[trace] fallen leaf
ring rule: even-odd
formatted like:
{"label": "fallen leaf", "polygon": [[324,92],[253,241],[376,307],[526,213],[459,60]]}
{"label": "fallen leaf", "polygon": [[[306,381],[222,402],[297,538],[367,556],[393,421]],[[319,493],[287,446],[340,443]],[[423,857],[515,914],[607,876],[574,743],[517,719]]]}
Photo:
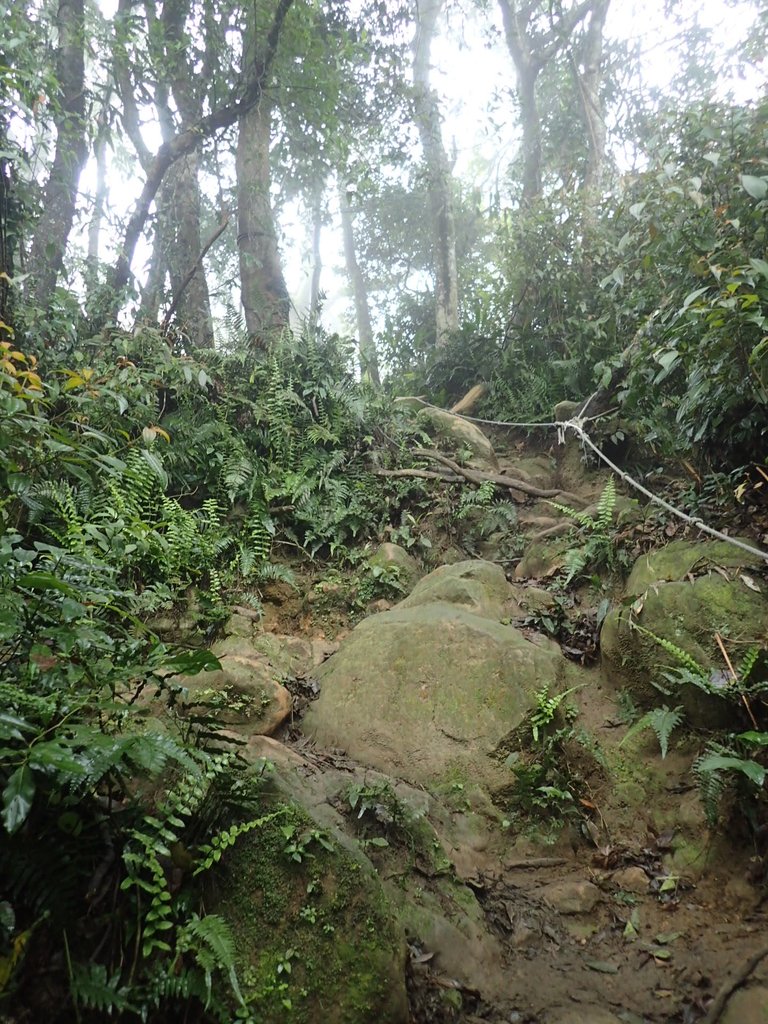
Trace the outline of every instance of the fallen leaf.
{"label": "fallen leaf", "polygon": [[751,577],[745,574],[740,574],[740,578],[743,583],[751,590],[757,593],[762,593],[760,588]]}
{"label": "fallen leaf", "polygon": [[592,970],[600,973],[609,974],[618,974],[619,970],[618,966],[609,962],[595,960],[585,962],[587,967]]}
{"label": "fallen leaf", "polygon": [[654,941],[660,945],[666,945],[670,944],[680,937],[682,933],[680,932],[670,932],[666,933],[659,933],[654,937]]}

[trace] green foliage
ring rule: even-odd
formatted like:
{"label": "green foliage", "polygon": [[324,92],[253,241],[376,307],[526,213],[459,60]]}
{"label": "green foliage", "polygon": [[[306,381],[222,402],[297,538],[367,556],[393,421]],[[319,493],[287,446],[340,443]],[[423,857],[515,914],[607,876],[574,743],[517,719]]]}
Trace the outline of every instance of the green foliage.
{"label": "green foliage", "polygon": [[655,734],[660,746],[662,758],[667,756],[669,739],[672,733],[684,720],[683,707],[678,706],[672,710],[665,705],[650,710],[632,725],[621,742],[622,744],[627,742],[635,735],[650,728]]}
{"label": "green foliage", "polygon": [[[714,828],[720,821],[724,807],[728,806],[732,817],[745,819],[755,831],[763,825],[768,809],[764,787],[767,769],[765,763],[768,746],[768,733],[762,730],[758,717],[764,714],[764,695],[768,690],[768,662],[765,649],[759,645],[750,645],[736,668],[729,664],[729,673],[718,670],[709,671],[677,645],[635,624],[634,628],[649,636],[679,664],[661,675],[676,693],[684,686],[695,686],[710,697],[717,698],[729,709],[731,717],[745,717],[754,728],[737,733],[722,731],[708,741],[706,749],[695,761],[692,769],[709,824]],[[683,720],[682,705],[670,710],[666,705],[650,711],[632,726],[622,742],[643,729],[652,728],[659,739],[662,757],[666,756],[668,740],[672,732]],[[672,691],[656,682],[657,687],[667,693]]]}
{"label": "green foliage", "polygon": [[510,810],[522,820],[540,822],[548,834],[555,834],[566,820],[577,817],[579,812],[574,794],[581,784],[580,773],[571,766],[569,751],[574,744],[581,744],[572,724],[578,715],[576,709],[566,703],[566,698],[581,686],[576,686],[552,696],[546,686],[536,694],[536,705],[528,717],[530,732],[522,736],[521,750],[512,750],[504,764],[514,772],[514,784],[508,794]]}
{"label": "green foliage", "polygon": [[583,511],[578,511],[568,506],[551,501],[551,505],[576,523],[581,533],[587,537],[583,546],[571,548],[567,553],[565,565],[566,573],[564,582],[566,586],[587,567],[598,569],[605,566],[612,570],[616,568],[619,561],[612,532],[613,517],[616,503],[615,479],[610,477],[599,499],[594,517]]}

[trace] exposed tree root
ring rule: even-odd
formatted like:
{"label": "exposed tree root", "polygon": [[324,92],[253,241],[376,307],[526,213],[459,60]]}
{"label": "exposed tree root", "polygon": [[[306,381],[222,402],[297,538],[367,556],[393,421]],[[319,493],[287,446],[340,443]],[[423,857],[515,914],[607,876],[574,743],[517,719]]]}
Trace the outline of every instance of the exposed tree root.
{"label": "exposed tree root", "polygon": [[727,980],[720,988],[715,998],[701,1024],[716,1024],[720,1019],[729,999],[733,992],[744,984],[758,965],[768,954],[768,945],[765,945],[752,956],[733,977]]}

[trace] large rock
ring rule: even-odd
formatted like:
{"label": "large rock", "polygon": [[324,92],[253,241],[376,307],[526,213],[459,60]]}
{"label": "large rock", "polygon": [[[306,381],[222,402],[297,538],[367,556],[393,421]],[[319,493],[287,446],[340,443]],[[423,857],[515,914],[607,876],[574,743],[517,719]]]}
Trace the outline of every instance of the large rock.
{"label": "large rock", "polygon": [[234,933],[241,987],[255,1019],[262,1024],[282,1024],[286,1019],[301,1024],[407,1024],[409,1017],[405,981],[406,948],[403,930],[370,862],[346,836],[290,799],[278,797],[258,828],[241,837],[227,856],[214,909],[227,920]]}
{"label": "large rock", "polygon": [[466,419],[434,406],[424,405],[408,398],[397,400],[401,407],[413,409],[421,423],[430,428],[437,437],[444,438],[458,448],[468,448],[471,453],[470,464],[477,468],[498,471],[498,461],[491,442],[481,429]]}
{"label": "large rock", "polygon": [[508,604],[512,597],[512,589],[499,565],[483,560],[465,560],[439,567],[421,580],[406,599],[399,603],[398,608],[410,608],[440,602],[452,605],[480,616],[498,621],[505,616]]}
{"label": "large rock", "polygon": [[[692,725],[726,726],[736,702],[709,696],[697,687],[687,684],[665,698],[654,685],[654,681],[668,688],[672,685],[662,674],[681,664],[654,637],[670,642],[698,662],[714,684],[726,688],[726,666],[714,635],[719,634],[733,654],[733,664],[738,664],[738,655],[752,642],[764,642],[768,620],[768,599],[764,582],[748,574],[754,564],[747,553],[723,542],[677,542],[638,560],[625,587],[624,604],[608,614],[601,630],[601,649],[608,676],[618,686],[628,689],[642,704],[682,704]],[[632,629],[632,622],[642,628]]]}
{"label": "large rock", "polygon": [[281,675],[253,642],[241,636],[233,635],[214,645],[213,652],[219,660],[222,669],[189,676],[174,677],[173,682],[185,688],[177,704],[182,714],[189,718],[206,718],[243,735],[256,734],[271,735],[280,727],[292,711],[292,696],[279,680]]}
{"label": "large rock", "polygon": [[339,652],[320,668],[321,693],[304,718],[304,729],[322,745],[343,748],[356,760],[424,786],[472,779],[491,789],[510,783],[509,774],[494,756],[510,733],[519,727],[535,702],[535,694],[545,686],[558,690],[565,665],[557,645],[542,638],[527,640],[520,631],[492,619],[502,608],[505,589],[490,563],[461,563],[437,570],[418,584],[412,595],[394,609],[364,620],[342,644]]}
{"label": "large rock", "polygon": [[423,573],[416,559],[405,549],[400,545],[389,542],[380,544],[368,560],[369,564],[373,569],[392,570],[396,572],[397,582],[405,593],[409,592]]}

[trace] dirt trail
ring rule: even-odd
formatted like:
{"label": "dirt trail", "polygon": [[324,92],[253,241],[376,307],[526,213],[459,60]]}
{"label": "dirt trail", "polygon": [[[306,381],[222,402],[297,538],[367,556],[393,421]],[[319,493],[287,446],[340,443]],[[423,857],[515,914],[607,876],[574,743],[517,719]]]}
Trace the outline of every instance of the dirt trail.
{"label": "dirt trail", "polygon": [[[420,934],[410,934],[409,990],[412,1024],[489,1021],[522,1024],[644,1024],[651,1022],[750,1024],[768,1021],[768,959],[750,962],[765,943],[767,916],[761,852],[737,835],[709,835],[690,772],[695,745],[683,743],[662,760],[652,734],[626,752],[620,744],[626,730],[618,718],[615,692],[603,677],[581,629],[582,657],[593,662],[588,684],[573,695],[580,740],[565,751],[578,786],[575,807],[554,843],[531,837],[547,831],[540,823],[504,823],[503,841],[456,843],[455,874],[480,905],[489,954],[480,953],[474,976],[460,980],[447,967],[450,936],[437,951]],[[326,624],[316,609],[299,613],[289,602],[267,609],[268,629],[316,638]],[[440,878],[413,862],[402,869],[410,884],[446,903]],[[519,511],[527,530],[538,531],[556,526],[558,515],[530,499]],[[338,766],[335,752],[312,751],[296,722],[286,740],[313,759],[320,773],[324,758]],[[524,467],[533,478],[538,470],[530,452],[522,461],[520,448],[501,453],[501,470]],[[698,834],[703,854],[691,863],[681,863],[676,836]],[[598,497],[606,479],[592,476],[584,482],[580,493],[591,503]],[[394,875],[390,853],[371,857],[382,873]],[[589,598],[577,598],[573,618],[590,619]],[[336,608],[332,631],[343,636],[350,626]],[[653,781],[644,788],[635,784],[639,772]],[[640,526],[637,541],[647,546],[650,539]],[[573,471],[557,481],[573,486]],[[546,476],[542,458],[538,454],[539,476]],[[514,578],[514,563],[508,566],[508,577]]]}

